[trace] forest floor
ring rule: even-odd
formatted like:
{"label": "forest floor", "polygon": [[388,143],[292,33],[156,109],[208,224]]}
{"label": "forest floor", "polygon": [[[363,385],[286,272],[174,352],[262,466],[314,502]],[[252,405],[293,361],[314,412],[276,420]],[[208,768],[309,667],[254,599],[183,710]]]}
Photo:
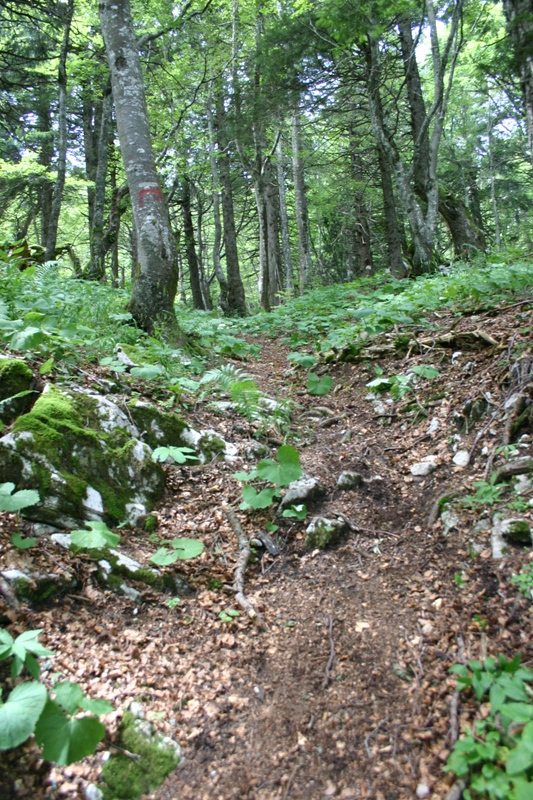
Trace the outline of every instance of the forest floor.
{"label": "forest floor", "polygon": [[[182,563],[182,572],[195,591],[169,609],[164,596],[139,585],[144,600],[136,603],[103,590],[93,579],[90,562],[79,559],[77,592],[51,601],[46,607],[0,608],[13,633],[42,627],[41,642],[57,653],[52,669],[79,683],[90,696],[108,698],[118,710],[105,718],[112,739],[125,707],[139,699],[157,729],[181,743],[184,759],[152,796],[156,800],[277,800],[330,798],[388,800],[444,798],[455,778],[441,771],[462,723],[470,721],[478,704],[457,694],[449,668],[468,659],[520,651],[524,663],[533,662],[532,607],[509,580],[531,557],[532,550],[515,548],[502,560],[492,559],[489,524],[493,510],[506,504],[458,506],[456,524],[445,533],[442,521],[427,522],[436,499],[444,493],[474,494],[473,482],[486,478],[488,458],[500,466],[504,455],[493,456],[504,437],[503,404],[522,378],[509,368],[510,353],[522,352],[521,368],[529,370],[531,312],[518,305],[460,318],[439,312],[439,331],[452,333],[452,348],[436,346],[364,363],[334,363],[327,366],[335,388],[325,397],[312,397],[305,389],[305,372],[287,368],[287,348],[278,340],[264,340],[260,358],[244,365],[268,396],[291,398],[296,404],[291,431],[305,471],[323,483],[327,494],[308,508],[308,522],[280,521],[281,555],[260,554],[245,574],[245,594],[266,620],[264,630],[243,615],[228,623],[218,618],[222,610],[236,608],[231,589],[239,545],[223,508],[238,508],[241,487],[231,475],[243,465],[219,463],[170,469],[165,499],[157,509],[159,537],[196,536],[207,545],[201,558]],[[1,798],[82,798],[87,781],[97,782],[106,742],[93,757],[61,769],[41,762],[31,743],[0,758]],[[389,377],[421,364],[431,364],[441,371],[437,380],[421,380],[411,393],[378,414],[365,385],[375,376],[374,363]],[[343,514],[352,528],[340,545],[328,551],[305,551],[305,526],[316,513],[331,518]],[[213,427],[244,450],[255,426],[202,405],[189,419],[194,427]],[[71,559],[47,546],[36,557],[13,550],[9,541],[17,520],[0,514],[0,559],[13,567],[21,559]],[[146,533],[122,530],[122,550],[141,561],[154,551]],[[485,415],[460,433],[454,414],[463,414],[468,402],[489,397]],[[274,514],[237,512],[246,534],[252,537]],[[335,485],[343,470],[357,471],[365,478],[359,488],[342,492]],[[409,468],[431,454],[438,468],[425,477],[414,477]],[[468,466],[455,466],[453,445],[472,453]],[[520,442],[520,455],[533,455],[532,436]],[[497,347],[466,333],[481,330],[498,342]],[[519,515],[532,518],[533,507]]]}

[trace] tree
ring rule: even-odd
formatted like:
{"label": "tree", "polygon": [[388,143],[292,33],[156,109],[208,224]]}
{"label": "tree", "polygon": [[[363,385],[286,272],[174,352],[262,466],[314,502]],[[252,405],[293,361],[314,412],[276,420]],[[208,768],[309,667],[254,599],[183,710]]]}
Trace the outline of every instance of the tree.
{"label": "tree", "polygon": [[130,195],[138,245],[138,264],[134,266],[134,282],[129,309],[139,326],[151,333],[158,324],[169,330],[175,329],[177,323],[174,306],[178,277],[177,254],[167,206],[162,192],[153,152],[143,78],[136,37],[134,31],[129,0],[102,0],[99,8],[101,25],[109,63],[120,147]]}

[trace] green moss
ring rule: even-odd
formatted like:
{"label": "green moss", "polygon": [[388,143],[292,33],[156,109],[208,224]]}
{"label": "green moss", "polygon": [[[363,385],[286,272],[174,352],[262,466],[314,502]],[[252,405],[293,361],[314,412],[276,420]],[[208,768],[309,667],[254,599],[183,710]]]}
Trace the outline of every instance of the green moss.
{"label": "green moss", "polygon": [[[33,374],[26,362],[20,359],[0,358],[0,401],[7,400],[22,392],[30,391],[33,380]],[[33,393],[4,403],[0,402],[0,419],[5,423],[9,423],[19,414],[23,413],[29,409],[38,393]]]}
{"label": "green moss", "polygon": [[346,528],[345,524],[336,520],[327,520],[323,518],[316,518],[311,524],[306,535],[305,543],[308,550],[312,550],[317,548],[322,549],[333,546],[339,542]]}
{"label": "green moss", "polygon": [[146,737],[135,728],[136,719],[130,712],[126,712],[120,729],[120,745],[131,753],[139,755],[138,759],[133,760],[120,753],[114,754],[102,767],[102,778],[104,782],[101,788],[103,792],[104,800],[132,800],[155,790],[163,781],[168,774],[178,766],[179,760],[173,748],[166,746],[159,736]]}
{"label": "green moss", "polygon": [[[131,466],[137,459],[133,452],[138,445],[125,428],[116,428],[111,432],[104,430],[97,412],[97,400],[77,392],[72,396],[50,385],[37,401],[30,412],[19,417],[13,427],[18,452],[29,462],[44,505],[39,508],[39,520],[54,522],[61,516],[79,521],[86,518],[85,501],[89,484],[102,496],[105,522],[112,525],[123,521],[127,516],[127,506],[138,501],[131,487]],[[164,484],[164,473],[160,466],[152,463],[147,451],[143,465],[142,502],[152,502],[157,499]],[[58,500],[59,506],[46,505],[46,498],[49,492]],[[31,433],[31,441],[19,434]]]}
{"label": "green moss", "polygon": [[407,351],[411,337],[408,335],[399,335],[393,342],[395,350],[399,353],[403,353]]}
{"label": "green moss", "polygon": [[224,441],[218,436],[209,433],[204,435],[198,440],[197,448],[205,457],[207,461],[213,460],[218,455],[225,453],[225,449],[226,449]]}
{"label": "green moss", "polygon": [[153,533],[157,527],[158,521],[157,517],[153,514],[149,514],[146,518],[144,522],[144,530],[149,533]]}
{"label": "green moss", "polygon": [[128,402],[129,414],[139,429],[142,439],[152,448],[160,446],[174,446],[178,447],[187,445],[182,436],[184,430],[188,429],[187,423],[181,418],[175,414],[164,411],[154,404],[145,401],[138,398],[134,398]]}
{"label": "green moss", "polygon": [[75,586],[76,580],[67,585],[59,582],[55,576],[43,576],[37,578],[32,581],[21,578],[14,581],[12,585],[15,594],[18,599],[24,602],[34,605],[39,605]]}

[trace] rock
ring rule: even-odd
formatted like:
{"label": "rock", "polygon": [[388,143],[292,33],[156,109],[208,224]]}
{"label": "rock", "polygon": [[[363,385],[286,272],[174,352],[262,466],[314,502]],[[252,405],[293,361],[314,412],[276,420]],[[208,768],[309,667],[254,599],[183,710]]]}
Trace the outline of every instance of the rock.
{"label": "rock", "polygon": [[337,488],[341,490],[347,490],[359,488],[364,480],[361,474],[353,471],[343,471],[339,476],[336,483]]}
{"label": "rock", "polygon": [[182,433],[189,429],[187,423],[174,413],[164,411],[155,405],[139,398],[132,398],[127,404],[130,415],[140,433],[140,438],[153,448],[160,446],[173,446],[177,447],[188,446],[188,442]]}
{"label": "rock", "polygon": [[430,793],[430,789],[428,785],[423,783],[419,783],[416,789],[416,795],[419,800],[425,800],[425,798],[429,797]]}
{"label": "rock", "polygon": [[523,495],[531,493],[533,490],[533,479],[529,475],[525,474],[521,474],[512,479],[512,484],[514,492],[518,495]]}
{"label": "rock", "polygon": [[224,460],[229,463],[238,459],[238,450],[235,445],[227,442],[212,429],[200,431],[196,431],[192,429],[185,429],[182,435],[186,445],[193,448],[197,451],[200,462],[204,463],[212,461],[219,456],[223,456]]}
{"label": "rock", "polygon": [[447,509],[441,513],[441,518],[443,525],[443,535],[446,536],[451,530],[455,530],[460,526],[461,520],[458,514],[454,511],[450,509]]}
{"label": "rock", "polygon": [[431,420],[429,425],[426,431],[426,435],[431,435],[437,431],[440,423],[438,418],[434,416]]}
{"label": "rock", "polygon": [[291,483],[288,488],[278,507],[278,513],[282,512],[284,508],[290,508],[290,506],[312,501],[317,499],[325,494],[325,490],[317,478],[303,474],[301,478]]}
{"label": "rock", "polygon": [[71,543],[71,538],[70,534],[60,533],[56,533],[51,535],[51,540],[60,546],[66,549],[70,549]]}
{"label": "rock", "polygon": [[318,516],[312,519],[306,530],[306,535],[305,542],[307,550],[312,550],[316,548],[324,549],[338,543],[342,535],[347,529],[346,523],[340,519],[330,519]]}
{"label": "rock", "polygon": [[40,523],[34,523],[32,526],[32,535],[37,537],[48,536],[57,533],[57,529],[53,526]]}
{"label": "rock", "polygon": [[30,412],[17,418],[10,433],[0,439],[0,482],[11,480],[20,488],[37,488],[42,502],[24,510],[23,515],[30,519],[63,528],[77,528],[86,520],[102,520],[111,525],[127,520],[132,524],[149,512],[162,493],[165,477],[162,468],[151,460],[151,448],[139,439],[139,432],[120,408],[107,398],[79,388],[60,389],[48,384]]}
{"label": "rock", "polygon": [[128,709],[131,713],[136,719],[146,719],[146,713],[142,704],[136,701],[132,701],[129,706]]}
{"label": "rock", "polygon": [[[0,356],[0,420],[6,424],[8,424],[19,415],[28,411],[31,407],[38,395],[38,391],[33,391],[35,384],[32,371],[23,359]],[[21,397],[13,397],[21,392],[32,392]]]}
{"label": "rock", "polygon": [[372,403],[372,407],[376,415],[380,416],[384,416],[388,413],[392,413],[391,409],[388,409],[386,404],[381,400],[373,398]]}
{"label": "rock", "polygon": [[492,557],[498,560],[504,558],[508,552],[508,546],[501,532],[501,521],[496,515],[493,519],[493,524],[491,532],[491,539]]}
{"label": "rock", "polygon": [[34,572],[28,569],[23,571],[16,569],[11,569],[0,572],[1,577],[8,582],[18,600],[34,604],[42,603],[65,592],[74,588],[78,584],[73,575],[65,571],[57,574]]}
{"label": "rock", "polygon": [[452,460],[455,465],[461,467],[465,467],[469,464],[470,460],[470,456],[468,450],[459,450],[454,456]]}
{"label": "rock", "polygon": [[521,545],[532,545],[532,533],[528,520],[521,518],[508,518],[499,521],[499,526],[501,535],[510,542]]}
{"label": "rock", "polygon": [[436,470],[438,465],[436,462],[437,460],[437,456],[426,456],[419,462],[414,464],[410,467],[410,471],[412,475],[419,477],[424,477],[430,474]]}
{"label": "rock", "polygon": [[98,789],[96,785],[91,783],[87,785],[84,792],[86,800],[103,800],[104,795],[100,789]]}
{"label": "rock", "polygon": [[123,593],[126,597],[134,602],[138,602],[142,597],[141,593],[132,587],[125,583],[122,583],[120,587]]}

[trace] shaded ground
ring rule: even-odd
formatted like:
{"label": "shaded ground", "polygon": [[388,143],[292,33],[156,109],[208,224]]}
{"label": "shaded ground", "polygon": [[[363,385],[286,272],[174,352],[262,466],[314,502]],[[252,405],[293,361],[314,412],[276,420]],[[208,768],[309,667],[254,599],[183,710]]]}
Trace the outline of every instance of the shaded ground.
{"label": "shaded ground", "polygon": [[[530,554],[517,549],[501,562],[492,560],[488,529],[472,534],[473,524],[494,511],[484,506],[460,509],[460,521],[444,536],[442,521],[428,525],[430,510],[442,492],[473,493],[472,482],[483,479],[489,459],[497,467],[505,456],[494,454],[504,437],[503,402],[529,374],[530,312],[519,304],[498,314],[434,320],[442,330],[486,332],[499,346],[464,335],[453,348],[428,344],[421,350],[378,360],[385,375],[398,374],[415,365],[433,364],[441,373],[383,411],[371,405],[365,384],[375,376],[372,364],[330,364],[327,369],[336,384],[329,396],[312,398],[305,390],[305,373],[287,369],[286,350],[278,341],[265,341],[260,362],[244,365],[268,395],[290,397],[296,404],[293,427],[305,471],[318,477],[327,489],[325,498],[308,509],[311,514],[344,515],[352,527],[342,544],[331,551],[307,553],[304,546],[305,523],[281,522],[282,555],[262,554],[246,573],[246,597],[262,612],[268,627],[264,632],[242,617],[227,625],[218,618],[219,611],[234,607],[230,588],[238,545],[224,513],[225,504],[238,508],[241,486],[231,477],[236,465],[189,467],[170,472],[166,498],[159,510],[158,536],[197,535],[207,546],[202,558],[183,564],[183,573],[195,591],[171,610],[164,597],[142,586],[143,602],[137,605],[103,590],[94,582],[91,561],[78,560],[78,591],[43,608],[1,609],[13,632],[43,627],[43,642],[58,653],[52,669],[80,682],[89,694],[112,700],[118,711],[107,720],[112,736],[122,711],[134,699],[141,699],[157,728],[181,742],[184,763],[152,796],[158,800],[249,798],[255,800],[340,797],[397,800],[419,796],[444,797],[453,779],[441,773],[455,729],[473,714],[474,703],[461,701],[457,715],[449,667],[460,660],[519,649],[525,662],[532,660],[530,605],[508,581]],[[70,767],[48,771],[28,744],[25,751],[1,756],[0,797],[81,797],[87,780],[97,780],[102,754]],[[255,430],[243,418],[222,416],[202,405],[190,423],[217,427],[227,438],[244,447]],[[0,558],[11,567],[26,558],[66,559],[48,544],[36,557],[13,550],[9,539],[16,520],[1,514]],[[142,532],[123,533],[123,551],[145,560],[155,547]],[[483,416],[460,433],[454,415],[479,398],[489,399]],[[365,482],[357,490],[338,491],[335,480],[343,469],[361,472]],[[267,512],[238,513],[247,536],[264,527]],[[410,466],[433,454],[439,467],[425,478],[413,477]],[[453,465],[454,447],[473,452],[469,467]],[[520,454],[531,454],[531,428],[520,429]],[[509,368],[519,355],[523,357],[519,376]],[[279,435],[270,430],[271,446]]]}

